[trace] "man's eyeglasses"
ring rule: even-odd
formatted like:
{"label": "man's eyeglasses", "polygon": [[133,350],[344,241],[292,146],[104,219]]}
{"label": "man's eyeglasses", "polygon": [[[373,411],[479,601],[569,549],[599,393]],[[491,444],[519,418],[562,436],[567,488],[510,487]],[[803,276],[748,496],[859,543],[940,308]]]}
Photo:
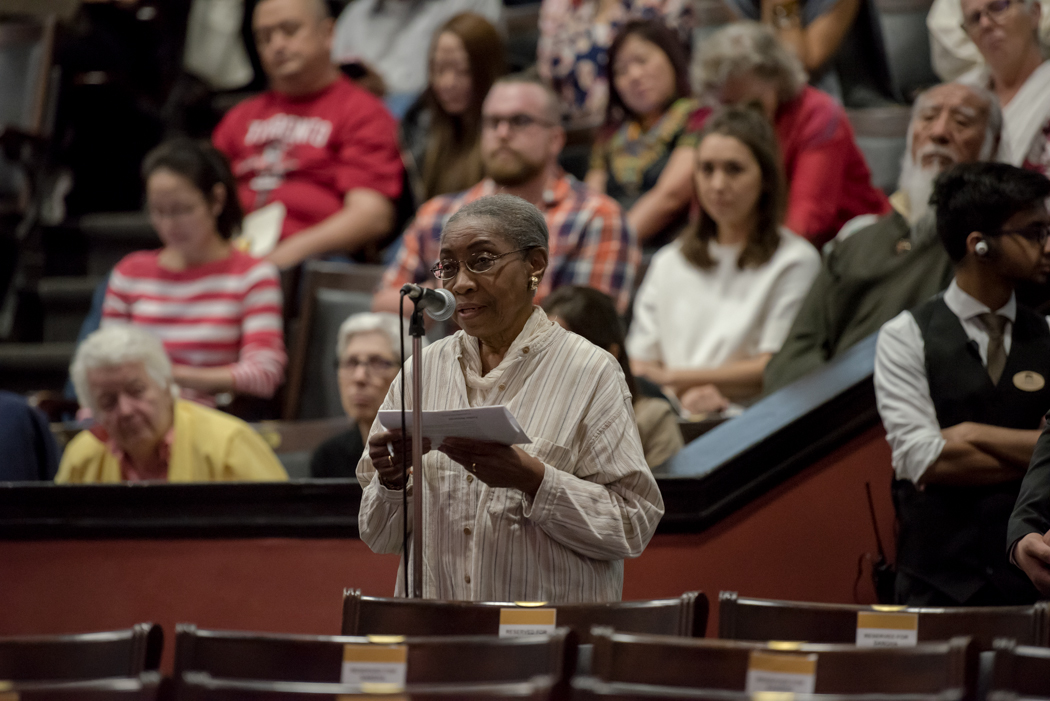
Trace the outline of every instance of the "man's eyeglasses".
{"label": "man's eyeglasses", "polygon": [[[462,263],[470,273],[481,274],[492,269],[497,261],[505,256],[529,250],[531,248],[522,248],[501,254],[495,254],[484,252],[475,253]],[[443,281],[450,281],[456,278],[459,272],[461,261],[453,259],[447,259],[438,262],[430,269],[436,278]]]}
{"label": "man's eyeglasses", "polygon": [[1036,243],[1043,247],[1050,238],[1050,223],[1035,223],[1020,229],[1003,229],[999,232],[1005,235],[1014,234]]}
{"label": "man's eyeglasses", "polygon": [[377,356],[372,356],[365,358],[361,358],[351,357],[335,363],[337,370],[344,370],[350,373],[355,372],[358,368],[363,366],[371,374],[378,374],[390,371],[397,366],[396,362]]}
{"label": "man's eyeglasses", "polygon": [[965,31],[970,32],[979,27],[983,15],[987,15],[992,22],[997,22],[1000,18],[1011,5],[1014,0],[994,0],[982,8],[971,13],[965,16],[961,26]]}
{"label": "man's eyeglasses", "polygon": [[482,127],[485,129],[497,130],[501,123],[506,122],[510,131],[518,131],[526,129],[531,126],[538,125],[545,127],[551,127],[555,125],[548,121],[523,113],[506,116],[502,116],[486,115],[482,117]]}

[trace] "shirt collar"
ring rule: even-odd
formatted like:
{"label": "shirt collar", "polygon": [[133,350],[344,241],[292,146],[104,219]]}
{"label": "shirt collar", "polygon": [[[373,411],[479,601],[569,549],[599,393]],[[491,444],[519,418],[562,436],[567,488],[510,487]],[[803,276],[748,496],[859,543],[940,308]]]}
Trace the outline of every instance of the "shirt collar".
{"label": "shirt collar", "polygon": [[541,349],[546,347],[554,337],[553,330],[560,327],[549,319],[541,307],[535,306],[523,329],[508,349],[502,361],[486,375],[482,376],[482,366],[478,339],[459,331],[459,357],[467,385],[472,388],[483,391],[487,391],[497,384],[510,367],[522,359],[536,356]]}
{"label": "shirt collar", "polygon": [[149,472],[141,470],[134,465],[129,457],[110,436],[106,436],[105,445],[107,449],[117,460],[120,467],[122,479],[131,482],[154,481],[167,481],[168,470],[170,466],[171,452],[174,439],[175,429],[174,424],[162,439],[158,448],[158,455],[163,466],[163,472]]}
{"label": "shirt collar", "polygon": [[[574,177],[566,173],[559,167],[556,173],[547,183],[543,192],[543,211],[549,210],[557,206],[567,198],[571,193]],[[491,178],[486,178],[480,185],[480,191],[478,198],[491,195],[497,193],[497,186]]]}
{"label": "shirt collar", "polygon": [[[945,303],[954,314],[962,320],[969,320],[979,315],[993,311],[984,304],[961,289],[954,278],[943,296]],[[1008,302],[1001,309],[995,310],[995,313],[1008,319],[1011,323],[1015,322],[1017,305],[1016,300],[1016,294],[1012,293]]]}

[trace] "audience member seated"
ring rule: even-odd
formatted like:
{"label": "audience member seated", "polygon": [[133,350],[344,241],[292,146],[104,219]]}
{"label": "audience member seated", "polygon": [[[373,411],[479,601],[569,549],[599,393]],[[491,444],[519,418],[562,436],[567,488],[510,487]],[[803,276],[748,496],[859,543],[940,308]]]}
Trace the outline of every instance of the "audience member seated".
{"label": "audience member seated", "polygon": [[686,0],[541,0],[539,25],[540,35],[537,50],[537,69],[558,95],[567,114],[567,126],[574,129],[597,128],[605,118],[609,96],[608,72],[609,68],[608,50],[620,26],[632,19],[656,19],[677,30],[682,40],[688,44],[695,22],[695,7]]}
{"label": "audience member seated", "polygon": [[[932,65],[937,75],[944,81],[953,81],[969,71],[983,64],[985,60],[963,26],[963,17],[960,0],[934,0],[926,19],[930,40]],[[1050,0],[1039,0],[1041,11],[1039,34],[1041,43],[1045,45],[1050,44]]]}
{"label": "audience member seated", "polygon": [[271,397],[283,380],[287,358],[283,340],[281,288],[276,268],[234,248],[229,239],[241,227],[241,209],[236,196],[234,182],[224,158],[208,144],[181,138],[162,144],[147,155],[143,167],[150,221],[164,245],[162,249],[131,253],[117,264],[110,276],[104,302],[101,325],[133,324],[146,329],[162,341],[173,364],[174,379],[186,398],[214,406],[216,393],[227,393]]}
{"label": "audience member seated", "polygon": [[1019,605],[1034,602],[1038,595],[1029,580],[1006,558],[1007,527],[1050,400],[1050,330],[1047,318],[1016,302],[1016,282],[1027,279],[1045,281],[1050,267],[1050,218],[1044,201],[1050,194],[1050,179],[1000,162],[957,165],[938,179],[933,193],[938,233],[955,266],[956,276],[945,293],[895,317],[881,328],[877,343],[874,381],[878,407],[892,451],[894,502],[899,520],[896,593],[899,603],[915,606]]}
{"label": "audience member seated", "polygon": [[500,23],[502,4],[500,0],[357,0],[345,6],[336,23],[331,58],[338,65],[358,63],[368,65],[379,74],[385,85],[387,102],[397,116],[403,112],[427,86],[428,47],[432,53],[431,40],[437,30],[459,13],[475,13],[496,24]]}
{"label": "audience member seated", "polygon": [[96,425],[75,435],[65,449],[55,481],[61,483],[137,482],[142,481],[194,482],[207,481],[274,481],[288,479],[285,471],[265,441],[242,420],[195,403],[178,399],[172,366],[159,340],[135,326],[118,326],[94,331],[77,349],[70,371],[80,403],[91,409]]}
{"label": "audience member seated", "polygon": [[854,139],[853,132],[843,108],[825,93],[805,84],[806,75],[798,58],[781,45],[772,29],[755,22],[740,22],[719,30],[700,46],[698,69],[701,86],[725,104],[759,103],[775,126],[789,186],[788,202],[785,226],[819,247],[832,238],[847,221],[861,214],[886,214],[890,208],[885,196],[872,185],[870,172]]}
{"label": "audience member seated", "polygon": [[916,306],[947,287],[954,275],[953,265],[937,236],[933,209],[927,204],[937,174],[957,163],[991,160],[997,151],[1002,118],[996,98],[986,91],[953,83],[932,87],[918,97],[914,106],[898,189],[890,199],[894,211],[836,242],[800,309],[784,344],[764,369],[764,392],[770,393],[823,366],[901,312]]}
{"label": "audience member seated", "polygon": [[473,188],[457,194],[437,197],[424,204],[403,236],[397,258],[385,275],[372,307],[377,311],[398,312],[399,290],[404,283],[434,283],[429,269],[438,258],[440,234],[446,222],[461,206],[497,192],[512,193],[534,204],[544,214],[550,234],[550,265],[536,293],[537,303],[558,286],[575,284],[593,287],[613,296],[621,313],[627,309],[640,256],[637,242],[618,204],[607,196],[594,193],[558,166],[557,158],[566,138],[558,120],[559,109],[556,97],[541,80],[523,74],[498,79],[483,103],[481,152],[487,178]]}
{"label": "audience member seated", "polygon": [[966,82],[986,87],[996,94],[1002,107],[1004,119],[1003,139],[1000,147],[999,160],[1047,174],[1050,166],[1050,62],[1044,59],[1038,35],[1041,6],[1033,0],[961,0],[962,25],[986,62],[959,78],[959,82]]}
{"label": "audience member seated", "polygon": [[58,467],[59,450],[51,433],[46,417],[39,411],[28,404],[24,397],[6,391],[0,391],[0,455],[4,456],[0,463],[0,482],[53,480]]}
{"label": "audience member seated", "polygon": [[[423,597],[448,600],[592,602],[621,600],[624,559],[641,555],[665,510],[660,491],[645,461],[630,406],[631,397],[616,361],[606,352],[549,320],[533,302],[549,260],[547,224],[539,210],[521,198],[499,193],[464,205],[442,230],[435,273],[457,300],[454,320],[462,330],[427,347],[421,354],[423,411],[504,405],[533,442],[519,446],[449,436],[437,445],[424,444],[426,481],[422,554],[426,576],[420,586]],[[414,477],[403,478],[411,459],[398,431],[386,432],[376,422],[356,472],[363,491],[359,515],[360,538],[376,553],[402,553],[403,489],[412,490]],[[393,382],[382,408],[401,407],[400,376]],[[407,596],[402,568],[394,595]]]}
{"label": "audience member seated", "polygon": [[763,370],[771,355],[779,349],[820,265],[819,254],[810,244],[780,226],[784,205],[785,188],[773,129],[758,109],[733,107],[708,120],[697,147],[695,183],[701,211],[698,224],[655,254],[637,296],[627,344],[633,371],[678,394],[685,409],[697,413],[725,410],[730,403],[751,400],[761,391]]}
{"label": "audience member seated", "polygon": [[324,0],[263,0],[256,5],[252,22],[257,48],[271,89],[232,108],[215,130],[212,141],[230,159],[239,187],[240,199],[246,211],[253,212],[267,205],[276,205],[275,219],[281,219],[279,242],[268,258],[280,268],[292,267],[306,259],[331,254],[356,254],[389,234],[396,218],[393,201],[401,194],[403,171],[397,146],[395,122],[380,100],[344,77],[330,59],[333,25]]}
{"label": "audience member seated", "polygon": [[691,177],[688,170],[679,172],[677,183],[661,182],[664,168],[699,105],[691,96],[687,56],[675,34],[658,20],[638,21],[625,24],[609,49],[612,79],[605,125],[593,149],[590,169],[585,180],[594,191],[609,194],[622,206],[641,243],[656,248],[672,239],[687,222],[689,203],[682,203],[676,211],[662,211],[660,194],[648,195],[653,188],[689,189]]}
{"label": "audience member seated", "polygon": [[545,299],[543,307],[550,319],[610,353],[619,363],[632,398],[633,409],[646,461],[650,468],[658,467],[679,451],[684,444],[676,412],[656,386],[646,382],[649,387],[644,389],[632,374],[625,346],[623,326],[610,297],[594,289],[577,286],[566,286],[558,289]]}
{"label": "audience member seated", "polygon": [[505,73],[504,45],[497,29],[482,16],[471,13],[462,13],[450,19],[435,34],[430,46],[429,67],[429,84],[421,97],[409,110],[400,126],[402,153],[418,204],[436,196],[465,190],[481,181],[484,175],[480,149],[482,103],[494,81]]}
{"label": "audience member seated", "polygon": [[[852,106],[859,106],[888,100],[893,94],[880,26],[872,8],[872,0],[727,0],[727,4],[740,19],[759,21],[772,28],[778,39],[799,58],[813,85]],[[849,47],[862,58],[861,65],[851,66],[852,79],[860,81],[875,94],[858,95],[856,90],[845,90],[834,64],[840,48]]]}
{"label": "audience member seated", "polygon": [[364,438],[369,432],[391,383],[400,370],[400,349],[403,341],[406,355],[412,354],[411,340],[403,337],[401,321],[397,315],[385,313],[363,313],[353,315],[344,321],[339,330],[336,350],[340,395],[344,411],[351,420],[351,428],[319,445],[311,460],[310,471],[313,478],[352,478],[364,450]]}

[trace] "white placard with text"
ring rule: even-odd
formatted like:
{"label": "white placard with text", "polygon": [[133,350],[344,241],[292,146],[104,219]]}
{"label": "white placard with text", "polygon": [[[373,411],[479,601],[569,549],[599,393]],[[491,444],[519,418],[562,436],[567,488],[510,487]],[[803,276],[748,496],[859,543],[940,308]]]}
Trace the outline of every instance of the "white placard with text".
{"label": "white placard with text", "polygon": [[499,638],[549,634],[554,633],[556,625],[556,608],[501,608],[500,613]]}
{"label": "white placard with text", "polygon": [[918,641],[918,614],[901,612],[859,611],[857,615],[856,643],[857,647],[908,647],[915,646]]}
{"label": "white placard with text", "polygon": [[363,687],[375,684],[404,689],[407,673],[407,646],[395,644],[391,645],[371,644],[345,644],[344,649],[341,678],[341,683]]}
{"label": "white placard with text", "polygon": [[745,693],[768,692],[814,693],[816,674],[817,654],[806,654],[771,652],[760,650],[753,650],[750,655],[746,681]]}

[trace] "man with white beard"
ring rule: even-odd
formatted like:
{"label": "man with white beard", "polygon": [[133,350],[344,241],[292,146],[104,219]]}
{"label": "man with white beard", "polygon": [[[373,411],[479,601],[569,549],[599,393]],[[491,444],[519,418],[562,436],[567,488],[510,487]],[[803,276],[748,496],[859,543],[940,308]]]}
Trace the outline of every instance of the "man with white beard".
{"label": "man with white beard", "polygon": [[991,160],[997,151],[1003,119],[996,98],[986,90],[949,82],[926,90],[915,101],[897,192],[889,198],[894,210],[841,241],[827,257],[780,351],[768,362],[764,375],[764,393],[770,393],[819,368],[867,336],[877,332],[882,324],[946,288],[953,277],[952,263],[938,239],[933,214],[928,202],[936,176],[956,163]]}

